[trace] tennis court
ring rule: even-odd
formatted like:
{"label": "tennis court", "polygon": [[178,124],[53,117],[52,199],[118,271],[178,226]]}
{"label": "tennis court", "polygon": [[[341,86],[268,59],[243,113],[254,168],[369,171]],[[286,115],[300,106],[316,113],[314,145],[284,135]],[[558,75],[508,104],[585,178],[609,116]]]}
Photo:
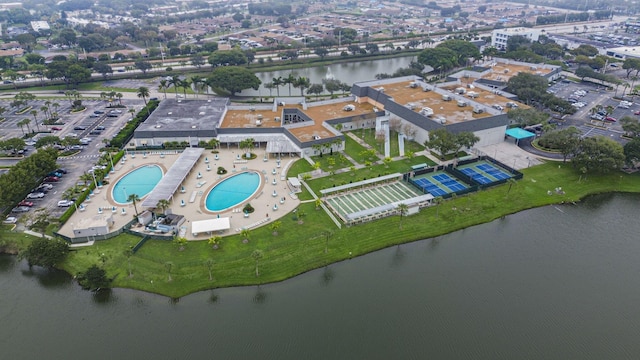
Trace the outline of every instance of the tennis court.
{"label": "tennis court", "polygon": [[458,170],[465,174],[469,176],[474,180],[483,185],[492,183],[498,181],[507,179],[512,177],[512,175],[503,170],[499,169],[496,165],[494,165],[484,161],[479,163],[469,164],[464,167],[459,167]]}
{"label": "tennis court", "polygon": [[463,190],[467,188],[467,186],[458,181],[458,180],[443,172],[428,174],[427,176],[413,179],[413,183],[421,189],[431,194],[436,197]]}

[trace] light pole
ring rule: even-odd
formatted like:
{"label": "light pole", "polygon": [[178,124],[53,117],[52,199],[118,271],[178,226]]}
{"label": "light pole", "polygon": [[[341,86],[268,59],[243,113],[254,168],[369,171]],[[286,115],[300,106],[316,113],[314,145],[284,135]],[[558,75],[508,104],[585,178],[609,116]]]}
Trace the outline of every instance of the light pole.
{"label": "light pole", "polygon": [[107,153],[109,156],[111,165],[111,169],[110,172],[113,173],[115,172],[114,167],[112,156],[110,152],[108,150]]}
{"label": "light pole", "polygon": [[128,196],[126,191],[126,187],[123,187],[123,192],[125,196],[125,199],[128,199]]}
{"label": "light pole", "polygon": [[91,173],[93,178],[95,187],[98,188],[98,184],[95,176],[95,171],[92,171]]}

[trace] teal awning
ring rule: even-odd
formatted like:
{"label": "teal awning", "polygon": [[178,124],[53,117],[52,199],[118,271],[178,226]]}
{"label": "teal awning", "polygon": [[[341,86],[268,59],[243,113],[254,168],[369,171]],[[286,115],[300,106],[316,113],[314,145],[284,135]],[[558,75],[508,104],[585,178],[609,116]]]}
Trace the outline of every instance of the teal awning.
{"label": "teal awning", "polygon": [[517,140],[523,139],[531,137],[535,137],[535,133],[530,132],[521,128],[512,128],[506,130],[506,135],[514,138]]}

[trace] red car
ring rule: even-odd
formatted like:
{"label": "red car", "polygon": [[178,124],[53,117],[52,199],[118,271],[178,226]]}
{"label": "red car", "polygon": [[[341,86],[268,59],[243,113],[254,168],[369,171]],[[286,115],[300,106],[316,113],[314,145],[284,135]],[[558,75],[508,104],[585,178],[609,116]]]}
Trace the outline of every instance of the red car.
{"label": "red car", "polygon": [[55,176],[49,176],[44,179],[44,182],[58,182],[59,180],[59,178]]}
{"label": "red car", "polygon": [[616,122],[617,120],[618,119],[608,116],[603,120],[611,122]]}
{"label": "red car", "polygon": [[640,115],[640,110],[636,111],[635,110],[634,115]]}
{"label": "red car", "polygon": [[24,201],[19,202],[17,206],[24,206],[31,207],[35,204],[32,202],[28,202],[30,201],[22,200]]}
{"label": "red car", "polygon": [[59,131],[63,129],[59,127],[54,127],[56,126],[50,128],[52,129],[50,130],[55,131]]}

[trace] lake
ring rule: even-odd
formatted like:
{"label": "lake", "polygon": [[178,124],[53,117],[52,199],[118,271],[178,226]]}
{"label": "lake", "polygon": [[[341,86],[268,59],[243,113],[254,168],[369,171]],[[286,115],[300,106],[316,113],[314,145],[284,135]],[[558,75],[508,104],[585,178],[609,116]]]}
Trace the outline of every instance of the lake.
{"label": "lake", "polygon": [[578,205],[552,206],[530,210],[444,236],[387,249],[310,272],[283,282],[264,286],[223,289],[201,292],[177,300],[120,288],[100,297],[81,290],[65,273],[31,270],[12,256],[0,256],[0,342],[4,359],[116,359],[256,359],[631,359],[640,357],[640,237],[640,224],[637,220],[640,195],[602,195],[591,197]]}

